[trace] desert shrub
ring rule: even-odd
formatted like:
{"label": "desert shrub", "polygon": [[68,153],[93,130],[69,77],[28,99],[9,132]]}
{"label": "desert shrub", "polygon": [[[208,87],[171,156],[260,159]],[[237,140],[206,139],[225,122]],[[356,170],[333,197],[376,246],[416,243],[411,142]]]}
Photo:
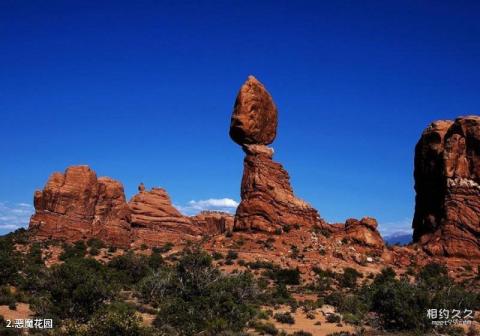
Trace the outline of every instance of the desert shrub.
{"label": "desert shrub", "polygon": [[0,316],[0,335],[5,336],[19,336],[22,334],[22,330],[20,329],[11,328],[7,328],[7,323],[3,316],[1,314]]}
{"label": "desert shrub", "polygon": [[260,261],[256,260],[256,261],[248,263],[248,267],[255,270],[256,269],[270,269],[270,270],[275,268],[275,266],[273,263],[266,261]]}
{"label": "desert shrub", "polygon": [[0,240],[0,285],[11,284],[17,284],[19,277],[18,273],[20,269],[21,260],[19,254],[15,249],[11,238],[5,237],[1,237]]}
{"label": "desert shrub", "polygon": [[283,225],[282,228],[283,232],[287,233],[291,231],[291,225],[287,224]]}
{"label": "desert shrub", "polygon": [[90,238],[87,242],[87,246],[91,248],[101,249],[106,247],[105,243],[101,240],[97,238]]}
{"label": "desert shrub", "polygon": [[425,313],[430,306],[428,297],[429,293],[404,280],[394,280],[383,283],[374,289],[372,300],[372,310],[379,314],[385,328],[391,330],[425,330],[430,323]]}
{"label": "desert shrub", "polygon": [[154,324],[160,328],[169,325],[182,334],[194,334],[204,331],[208,334],[218,334],[225,330],[240,331],[256,314],[254,302],[257,297],[257,291],[252,274],[247,273],[225,276],[212,266],[212,258],[206,253],[202,251],[186,251],[175,267],[168,267],[163,270],[164,274],[159,274],[156,278],[143,282],[142,296],[146,298],[145,293],[154,288],[151,297],[158,305],[158,314]]}
{"label": "desert shrub", "polygon": [[155,253],[165,253],[171,250],[173,247],[174,246],[173,243],[169,242],[159,247],[155,247],[151,250]]}
{"label": "desert shrub", "polygon": [[87,325],[89,336],[115,336],[119,335],[126,336],[145,336],[145,330],[141,325],[141,319],[134,312],[128,311],[115,311],[107,310],[95,315],[89,322]]}
{"label": "desert shrub", "polygon": [[87,248],[84,242],[82,241],[78,241],[73,244],[74,245],[66,244],[64,246],[64,250],[62,254],[60,255],[59,259],[63,261],[74,258],[83,258],[87,252]]}
{"label": "desert shrub", "polygon": [[108,264],[108,267],[116,272],[115,273],[119,282],[125,284],[130,285],[138,283],[141,279],[147,275],[151,270],[149,266],[149,258],[145,256],[141,255],[137,255],[130,251],[122,255],[114,257]]}
{"label": "desert shrub", "polygon": [[16,299],[9,287],[5,286],[6,287],[0,287],[0,305],[13,305],[16,303]]}
{"label": "desert shrub", "polygon": [[339,323],[341,322],[341,318],[340,315],[336,314],[328,314],[326,317],[326,321],[329,323]]}
{"label": "desert shrub", "polygon": [[92,256],[98,256],[100,254],[100,250],[99,249],[95,247],[91,247],[89,250],[89,254]]}
{"label": "desert shrub", "polygon": [[275,336],[279,334],[279,332],[277,328],[271,323],[267,322],[263,322],[257,321],[252,326],[255,330],[261,334],[265,334]]}
{"label": "desert shrub", "polygon": [[299,285],[301,280],[300,276],[300,272],[298,268],[286,269],[276,268],[272,270],[268,270],[266,274],[273,280],[278,283],[281,283],[287,285]]}
{"label": "desert shrub", "polygon": [[339,281],[339,285],[344,288],[355,288],[357,285],[357,279],[361,277],[363,275],[354,269],[349,267],[347,267],[342,274],[339,274],[338,281]]}
{"label": "desert shrub", "polygon": [[238,258],[238,253],[236,251],[230,250],[229,250],[226,257],[227,259],[234,260]]}
{"label": "desert shrub", "polygon": [[92,259],[68,259],[65,263],[52,267],[48,280],[45,284],[44,291],[44,296],[36,299],[32,304],[32,308],[38,313],[48,316],[58,317],[62,319],[67,318],[84,322],[99,308],[103,305],[106,300],[110,299],[114,296],[115,290],[109,274],[104,266],[98,262]]}
{"label": "desert shrub", "polygon": [[418,274],[417,278],[417,282],[423,286],[433,290],[434,289],[439,289],[450,285],[451,280],[448,276],[448,271],[446,267],[437,263],[429,263],[422,268]]}
{"label": "desert shrub", "polygon": [[276,313],[274,316],[275,320],[281,323],[288,324],[294,324],[295,322],[295,320],[293,316],[288,312],[284,313]]}
{"label": "desert shrub", "polygon": [[212,258],[215,260],[220,260],[224,258],[224,255],[221,253],[217,251],[215,251],[214,253],[213,251]]}
{"label": "desert shrub", "polygon": [[301,331],[296,331],[291,335],[294,336],[314,336],[309,332],[305,332],[307,331],[299,330]]}
{"label": "desert shrub", "polygon": [[164,260],[161,254],[153,252],[148,258],[148,266],[153,270],[157,270],[164,264]]}

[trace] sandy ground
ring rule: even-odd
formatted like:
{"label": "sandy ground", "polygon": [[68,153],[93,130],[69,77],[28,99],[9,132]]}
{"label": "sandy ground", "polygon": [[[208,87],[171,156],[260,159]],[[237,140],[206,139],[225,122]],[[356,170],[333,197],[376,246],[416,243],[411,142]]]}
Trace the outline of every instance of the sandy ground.
{"label": "sandy ground", "polygon": [[8,306],[4,305],[0,306],[0,313],[4,318],[6,320],[25,319],[31,318],[33,314],[33,313],[30,309],[28,304],[22,303],[17,303],[17,307],[16,310],[10,310]]}
{"label": "sandy ground", "polygon": [[[307,318],[305,313],[302,309],[298,309],[291,315],[295,318],[295,323],[291,325],[277,322],[273,317],[269,318],[269,322],[273,323],[277,329],[287,331],[285,332],[291,333],[302,330],[310,333],[315,336],[319,336],[326,335],[337,332],[355,332],[355,327],[348,325],[338,326],[337,324],[326,322],[326,314],[334,312],[333,306],[324,305],[323,307],[315,310],[315,319],[311,319]],[[279,308],[273,311],[274,314],[278,312],[284,313],[290,311],[288,306],[280,306]]]}

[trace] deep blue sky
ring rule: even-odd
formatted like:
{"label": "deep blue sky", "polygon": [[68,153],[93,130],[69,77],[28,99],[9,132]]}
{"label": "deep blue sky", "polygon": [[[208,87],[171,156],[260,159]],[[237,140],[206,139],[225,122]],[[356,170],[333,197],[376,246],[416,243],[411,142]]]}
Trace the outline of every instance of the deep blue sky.
{"label": "deep blue sky", "polygon": [[74,164],[88,164],[100,175],[107,175],[123,181],[128,198],[133,195],[139,182],[166,187],[175,204],[184,205],[189,201],[228,197],[239,200],[243,153],[228,137],[230,116],[237,91],[249,74],[254,74],[270,91],[279,109],[279,131],[274,145],[276,158],[289,171],[296,194],[316,207],[324,218],[331,221],[343,221],[349,217],[375,216],[383,227],[409,226],[414,204],[413,176],[413,149],[422,131],[431,121],[480,112],[480,3],[476,1],[115,1],[35,1],[1,0],[0,5],[0,130],[2,158],[0,172],[0,217],[20,213],[18,203],[31,203],[34,190],[43,186],[50,174]]}

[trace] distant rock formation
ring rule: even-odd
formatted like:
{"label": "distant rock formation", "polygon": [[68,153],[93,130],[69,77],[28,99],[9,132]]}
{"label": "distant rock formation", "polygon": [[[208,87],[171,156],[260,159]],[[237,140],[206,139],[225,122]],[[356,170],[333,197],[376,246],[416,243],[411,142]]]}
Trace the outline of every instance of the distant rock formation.
{"label": "distant rock formation", "polygon": [[29,229],[37,239],[57,239],[69,242],[98,238],[112,245],[125,248],[145,244],[152,247],[162,245],[169,242],[176,243],[198,240],[204,235],[211,235],[220,234],[231,230],[233,226],[233,216],[223,213],[205,213],[192,217],[182,215],[172,204],[166,190],[156,187],[147,192],[142,182],[139,187],[139,193],[126,202],[122,183],[107,177],[97,178],[96,173],[87,166],[71,166],[63,173],[53,173],[42,191],[36,191],[34,197],[35,212],[30,221]]}
{"label": "distant rock formation", "polygon": [[281,231],[285,225],[293,225],[310,226],[323,224],[316,210],[303,201],[295,197],[289,181],[289,175],[281,165],[273,161],[273,149],[266,146],[275,140],[277,124],[277,109],[270,95],[259,81],[250,75],[241,88],[237,97],[231,121],[230,134],[232,140],[241,145],[246,155],[244,162],[244,169],[241,187],[241,202],[236,212],[234,228],[238,230],[249,230],[270,232]]}
{"label": "distant rock formation", "polygon": [[383,250],[385,246],[384,242],[380,234],[377,229],[378,225],[376,219],[369,217],[365,217],[360,220],[355,219],[351,218],[346,221],[343,230],[336,231],[335,236],[350,243],[362,245],[371,248],[379,250]]}
{"label": "distant rock formation", "polygon": [[458,117],[455,121],[443,120],[432,123],[423,133],[415,148],[415,168],[414,175],[415,179],[416,203],[413,224],[414,231],[413,236],[414,242],[418,242],[429,254],[463,257],[480,257],[480,117],[476,116]]}

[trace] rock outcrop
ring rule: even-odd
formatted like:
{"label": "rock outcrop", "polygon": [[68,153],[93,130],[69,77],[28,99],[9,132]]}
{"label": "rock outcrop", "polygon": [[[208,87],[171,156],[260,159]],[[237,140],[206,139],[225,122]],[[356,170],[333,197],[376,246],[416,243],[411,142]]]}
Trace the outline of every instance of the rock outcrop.
{"label": "rock outcrop", "polygon": [[230,136],[238,145],[251,144],[258,144],[267,145],[272,143],[276,137],[277,121],[277,109],[272,98],[263,85],[253,76],[249,76],[247,80],[241,88],[238,94],[235,104],[231,120],[230,132]]}
{"label": "rock outcrop", "polygon": [[200,229],[192,223],[191,219],[183,215],[173,206],[169,197],[165,189],[153,187],[150,191],[146,191],[142,183],[139,187],[139,193],[134,196],[128,203],[131,210],[131,224],[134,231],[134,237],[135,245],[146,244],[150,246],[160,245],[169,242],[174,243],[184,239],[193,240],[197,239],[202,233]]}
{"label": "rock outcrop", "polygon": [[241,88],[236,100],[230,127],[230,136],[237,143],[241,145],[246,155],[244,162],[244,169],[241,187],[241,202],[236,212],[234,228],[238,230],[247,230],[273,232],[280,230],[286,225],[293,225],[310,226],[323,224],[316,210],[311,207],[305,202],[295,197],[289,181],[289,175],[281,165],[273,161],[273,149],[265,146],[273,141],[276,135],[277,121],[277,111],[274,103],[270,95],[259,81],[250,75],[247,80]]}
{"label": "rock outcrop", "polygon": [[152,247],[170,243],[181,243],[198,240],[205,235],[214,235],[232,231],[233,227],[233,216],[227,213],[215,212],[204,212],[192,217],[182,215],[172,204],[167,192],[161,188],[153,188],[148,192],[142,182],[139,187],[139,191],[127,204],[122,183],[107,177],[97,178],[96,173],[87,166],[71,166],[63,173],[53,173],[42,191],[36,191],[34,196],[35,212],[31,219],[29,228],[37,239],[55,239],[71,242],[93,238],[101,239],[110,245],[126,248],[131,246],[136,247],[145,244]]}
{"label": "rock outcrop", "polygon": [[34,197],[35,213],[30,220],[30,229],[34,231],[36,236],[40,238],[51,238],[72,241],[90,238],[94,236],[119,246],[128,246],[130,231],[129,221],[130,211],[126,203],[122,184],[109,178],[97,178],[95,172],[86,166],[74,166],[67,169],[64,174],[57,172],[51,175],[43,191],[36,191]]}
{"label": "rock outcrop", "polygon": [[234,222],[234,218],[231,214],[223,212],[217,211],[203,211],[198,214],[190,218],[196,226],[200,229],[204,235],[214,235],[231,232],[233,231]]}
{"label": "rock outcrop", "polygon": [[378,250],[383,250],[384,246],[385,248],[384,242],[380,234],[377,229],[378,225],[376,219],[369,217],[365,217],[360,220],[355,219],[351,218],[346,221],[343,230],[336,231],[335,236],[350,243],[357,244]]}
{"label": "rock outcrop", "polygon": [[480,116],[475,116],[459,117],[454,121],[438,121],[431,124],[423,133],[415,148],[415,180],[416,200],[415,213],[413,222],[414,236],[414,241],[420,244],[429,254],[463,257],[480,257]]}

